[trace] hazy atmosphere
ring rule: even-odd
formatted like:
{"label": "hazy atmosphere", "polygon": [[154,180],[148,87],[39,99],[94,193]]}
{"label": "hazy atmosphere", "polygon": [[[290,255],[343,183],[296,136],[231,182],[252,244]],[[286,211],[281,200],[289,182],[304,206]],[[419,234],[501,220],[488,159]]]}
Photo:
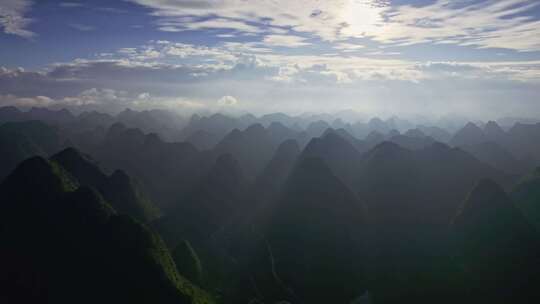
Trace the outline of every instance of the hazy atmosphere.
{"label": "hazy atmosphere", "polygon": [[494,119],[508,116],[533,117],[540,115],[540,2],[529,0],[395,0],[283,1],[203,0],[199,1],[143,0],[105,1],[2,0],[0,9],[0,105],[68,107],[116,112],[128,107],[136,109],[165,108],[188,112],[212,111],[249,112],[260,114],[280,111],[296,114],[307,112],[333,112],[349,109],[379,116],[460,115],[475,119]]}
{"label": "hazy atmosphere", "polygon": [[540,0],[375,0],[0,0],[0,303],[117,304],[540,304],[540,4]]}

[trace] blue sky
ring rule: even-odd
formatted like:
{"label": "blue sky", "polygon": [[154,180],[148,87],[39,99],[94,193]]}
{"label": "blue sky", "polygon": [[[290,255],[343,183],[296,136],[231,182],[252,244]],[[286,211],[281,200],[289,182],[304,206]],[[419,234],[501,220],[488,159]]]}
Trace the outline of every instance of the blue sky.
{"label": "blue sky", "polygon": [[266,112],[334,112],[351,109],[376,115],[437,115],[458,114],[478,118],[492,118],[506,116],[540,117],[540,1],[528,0],[336,0],[332,1],[310,0],[116,0],[103,1],[1,0],[0,5],[0,105],[37,106],[63,106],[75,108],[117,111],[123,108],[170,108],[185,112],[212,110]]}

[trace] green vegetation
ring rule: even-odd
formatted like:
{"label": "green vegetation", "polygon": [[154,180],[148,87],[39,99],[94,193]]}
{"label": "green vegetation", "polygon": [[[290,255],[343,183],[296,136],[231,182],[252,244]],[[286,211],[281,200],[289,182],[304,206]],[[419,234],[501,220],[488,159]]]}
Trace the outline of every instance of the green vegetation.
{"label": "green vegetation", "polygon": [[[75,300],[79,303],[181,303],[208,304],[214,303],[212,297],[179,274],[166,246],[158,235],[142,224],[127,216],[117,215],[113,208],[94,190],[85,186],[79,186],[72,176],[57,163],[36,156],[22,163],[0,186],[2,229],[0,235],[0,241],[9,248],[8,255],[17,258],[2,261],[3,266],[2,282],[7,282],[7,301],[22,300],[33,302],[52,301],[56,303],[71,303]],[[32,290],[34,283],[44,289],[21,295],[22,290]],[[4,280],[13,275],[20,277],[22,281]]]}

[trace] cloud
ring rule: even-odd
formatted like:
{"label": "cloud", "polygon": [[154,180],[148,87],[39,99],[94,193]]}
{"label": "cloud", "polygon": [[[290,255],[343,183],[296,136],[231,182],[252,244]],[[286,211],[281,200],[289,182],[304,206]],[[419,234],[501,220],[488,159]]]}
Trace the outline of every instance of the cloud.
{"label": "cloud", "polygon": [[238,100],[235,97],[226,95],[220,98],[217,103],[221,106],[235,106],[238,104]]}
{"label": "cloud", "polygon": [[[497,0],[463,1],[436,0],[428,5],[392,5],[388,0],[342,0],[334,1],[300,0],[296,1],[282,0],[267,0],[255,1],[233,0],[211,1],[129,0],[154,10],[152,14],[161,19],[158,23],[162,30],[172,31],[206,29],[228,29],[255,34],[268,31],[282,31],[283,35],[291,31],[337,43],[337,48],[354,49],[351,45],[338,45],[342,42],[350,43],[355,38],[369,39],[379,43],[397,46],[423,43],[450,44],[479,48],[503,48],[521,51],[540,51],[540,22],[533,12],[540,5],[539,1],[523,0]],[[273,38],[269,37],[266,42],[271,43]]]}
{"label": "cloud", "polygon": [[364,49],[365,47],[364,45],[351,43],[343,42],[339,42],[341,43],[337,43],[332,46],[334,49],[341,50],[347,52],[352,52],[357,51],[361,49]]}
{"label": "cloud", "polygon": [[26,14],[30,9],[33,3],[29,0],[2,0],[0,3],[0,25],[3,29],[4,33],[9,34],[16,35],[25,38],[31,38],[35,36],[33,32],[28,30],[27,27],[32,21],[32,19],[25,17]]}
{"label": "cloud", "polygon": [[25,97],[18,97],[14,95],[10,94],[4,95],[0,94],[0,106],[6,106],[29,107],[48,107],[56,104],[56,102],[50,98],[45,96]]}
{"label": "cloud", "polygon": [[[223,18],[219,18],[199,21],[191,20],[184,18],[179,21],[176,19],[166,19],[159,22],[159,29],[163,31],[170,32],[179,32],[188,30],[192,30],[215,29],[222,30],[224,29],[242,31],[240,32],[259,33],[263,31],[259,28],[240,21]],[[184,22],[188,20],[191,22]]]}
{"label": "cloud", "polygon": [[362,1],[350,0],[328,1],[306,0],[291,1],[281,0],[246,1],[240,0],[228,0],[218,1],[206,0],[196,1],[140,0],[129,0],[136,3],[153,9],[153,15],[161,18],[162,23],[174,23],[175,27],[202,28],[196,23],[208,23],[210,19],[227,20],[231,23],[224,28],[230,28],[240,31],[255,33],[262,31],[275,31],[277,35],[289,29],[299,32],[312,33],[326,40],[334,40],[341,36],[340,32],[347,27],[353,27],[359,31],[366,31],[382,20],[380,13],[383,9],[380,0],[366,0]]}
{"label": "cloud", "polygon": [[303,37],[288,35],[269,35],[264,37],[263,42],[265,45],[270,46],[291,47],[292,48],[306,46],[312,44],[305,41],[307,40],[307,39]]}
{"label": "cloud", "polygon": [[68,96],[61,98],[54,99],[46,96],[20,97],[12,94],[0,95],[0,106],[15,106],[24,108],[33,107],[41,107],[68,108],[76,111],[89,110],[100,110],[108,112],[117,112],[127,108],[140,110],[151,109],[158,109],[181,110],[186,113],[191,111],[202,110],[206,108],[205,104],[182,97],[161,97],[153,96],[148,93],[142,93],[138,95],[134,95],[125,91],[121,91],[105,88],[102,89],[93,88],[85,90],[74,96]]}
{"label": "cloud", "polygon": [[540,61],[512,61],[486,62],[434,61],[428,62],[404,60],[391,57],[367,58],[352,52],[346,56],[324,55],[304,55],[300,52],[269,51],[259,43],[242,44],[234,42],[218,43],[213,46],[196,45],[166,41],[149,41],[145,45],[121,49],[96,59],[79,59],[68,62],[53,64],[40,71],[0,68],[0,93],[5,103],[8,99],[17,104],[46,104],[85,108],[101,108],[120,110],[124,107],[145,108],[206,109],[221,109],[233,105],[238,109],[260,113],[271,111],[300,111],[306,108],[316,111],[333,111],[348,108],[374,113],[391,112],[395,114],[410,112],[438,115],[450,110],[466,112],[475,108],[476,113],[481,113],[482,108],[491,109],[493,115],[540,113],[537,97],[540,92]]}
{"label": "cloud", "polygon": [[325,55],[308,55],[268,52],[257,44],[245,45],[234,43],[225,43],[211,47],[164,41],[154,41],[140,47],[124,48],[97,59],[79,59],[69,62],[53,64],[43,71],[27,71],[23,69],[0,68],[0,94],[11,94],[19,96],[47,96],[54,98],[65,96],[73,96],[86,89],[107,87],[117,90],[139,93],[146,92],[152,94],[172,96],[184,92],[204,97],[208,100],[215,100],[224,96],[223,92],[210,92],[204,88],[219,82],[224,83],[235,83],[247,90],[250,85],[257,82],[279,85],[326,86],[362,84],[360,82],[377,82],[385,86],[385,82],[396,81],[408,82],[417,84],[425,81],[450,79],[514,82],[520,82],[538,85],[540,81],[540,63],[535,61],[477,62],[421,62],[390,58],[368,58],[358,55],[341,56]]}
{"label": "cloud", "polygon": [[540,51],[540,21],[531,15],[531,11],[540,5],[539,1],[519,0],[488,0],[477,2],[439,0],[430,5],[418,7],[409,5],[401,6],[386,12],[387,22],[369,35],[378,42],[406,45],[429,42],[433,43],[452,44],[482,48],[503,48],[521,51]]}

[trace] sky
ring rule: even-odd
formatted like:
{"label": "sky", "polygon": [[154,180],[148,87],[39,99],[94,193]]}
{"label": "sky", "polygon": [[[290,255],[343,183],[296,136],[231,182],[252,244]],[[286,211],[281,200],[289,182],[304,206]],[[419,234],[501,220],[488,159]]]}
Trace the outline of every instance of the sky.
{"label": "sky", "polygon": [[540,117],[540,0],[254,0],[103,0],[81,1],[27,0],[0,0],[0,106],[13,105],[21,107],[46,106],[85,110],[119,111],[127,107],[134,109],[166,108],[183,112],[225,111],[261,114],[280,111],[295,114],[310,112],[332,113],[348,109],[379,116],[430,116],[459,115],[473,118]]}

